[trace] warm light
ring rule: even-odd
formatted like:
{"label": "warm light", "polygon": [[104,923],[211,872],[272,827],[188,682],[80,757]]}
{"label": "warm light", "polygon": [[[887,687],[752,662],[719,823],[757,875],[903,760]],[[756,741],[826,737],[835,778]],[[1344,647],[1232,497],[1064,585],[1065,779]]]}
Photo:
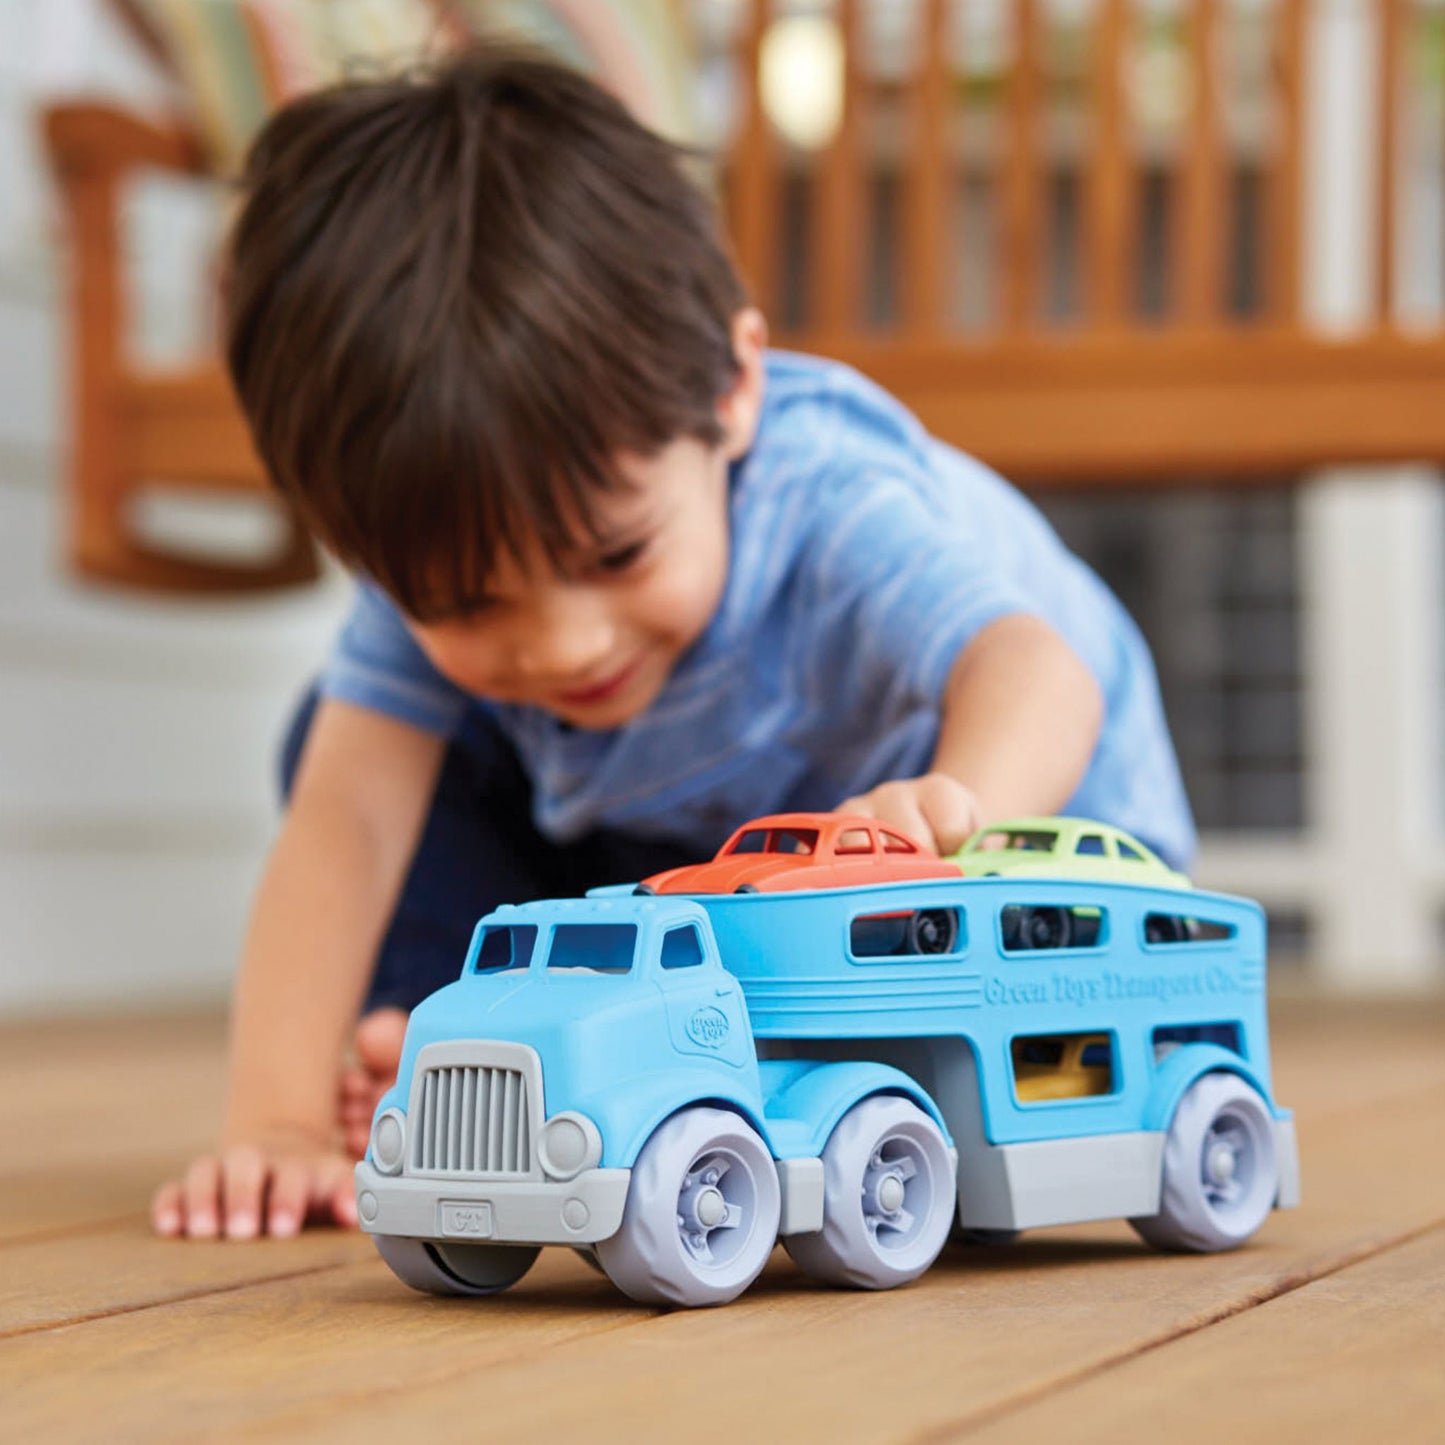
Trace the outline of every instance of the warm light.
{"label": "warm light", "polygon": [[842,39],[836,24],[827,17],[802,15],[780,19],[770,26],[762,41],[760,66],[760,90],[762,106],[771,123],[790,144],[806,150],[818,150],[828,145],[838,130],[843,115],[845,59]]}

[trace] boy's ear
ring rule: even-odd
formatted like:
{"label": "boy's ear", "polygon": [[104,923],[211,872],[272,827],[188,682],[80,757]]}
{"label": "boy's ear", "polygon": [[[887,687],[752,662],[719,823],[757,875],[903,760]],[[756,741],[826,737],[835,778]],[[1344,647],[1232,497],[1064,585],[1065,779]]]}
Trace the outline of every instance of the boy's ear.
{"label": "boy's ear", "polygon": [[718,401],[717,412],[724,433],[722,445],[727,459],[731,461],[741,457],[751,448],[761,413],[764,388],[764,359],[767,343],[767,325],[762,313],[757,308],[747,307],[735,313],[731,325],[732,349],[739,368],[734,384]]}

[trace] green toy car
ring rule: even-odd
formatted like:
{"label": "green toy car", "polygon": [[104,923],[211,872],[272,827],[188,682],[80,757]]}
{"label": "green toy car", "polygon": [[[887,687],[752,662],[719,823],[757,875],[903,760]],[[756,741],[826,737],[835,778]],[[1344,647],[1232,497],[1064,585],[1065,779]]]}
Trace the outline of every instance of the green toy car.
{"label": "green toy car", "polygon": [[970,877],[994,876],[1080,878],[1161,887],[1192,888],[1189,878],[1169,866],[1141,842],[1117,827],[1090,820],[1064,817],[1035,817],[1003,820],[983,828],[969,838],[951,858]]}

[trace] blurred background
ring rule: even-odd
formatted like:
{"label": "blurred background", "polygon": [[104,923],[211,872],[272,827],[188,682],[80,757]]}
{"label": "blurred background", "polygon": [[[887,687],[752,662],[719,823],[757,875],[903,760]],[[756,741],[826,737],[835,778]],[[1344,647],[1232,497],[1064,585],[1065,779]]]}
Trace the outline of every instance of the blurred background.
{"label": "blurred background", "polygon": [[1445,512],[1436,468],[1445,463],[1445,0],[196,0],[0,0],[0,795],[0,1015],[209,1003],[224,997],[261,858],[275,823],[274,750],[294,697],[322,656],[348,593],[269,500],[215,360],[215,264],[232,175],[255,124],[283,97],[355,69],[402,63],[494,27],[525,35],[600,75],[651,124],[702,147],[744,270],[783,344],[844,357],[898,393],[933,429],[1023,484],[1130,607],[1151,639],[1204,844],[1196,881],[1261,898],[1270,912],[1276,981],[1305,991],[1437,991],[1444,986]]}

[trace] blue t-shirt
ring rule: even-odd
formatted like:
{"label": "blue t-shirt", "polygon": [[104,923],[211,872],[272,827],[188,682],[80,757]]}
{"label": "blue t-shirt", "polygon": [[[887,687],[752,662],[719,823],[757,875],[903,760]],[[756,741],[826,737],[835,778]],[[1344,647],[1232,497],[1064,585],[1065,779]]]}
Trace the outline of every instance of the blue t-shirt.
{"label": "blue t-shirt", "polygon": [[927,772],[936,743],[941,694],[959,651],[987,624],[1007,614],[1036,614],[1062,633],[1097,679],[1106,705],[1102,733],[1085,777],[1063,812],[1105,820],[1138,835],[1176,866],[1188,866],[1196,841],[1148,650],[1135,624],[1101,581],[1067,549],[1029,501],[979,462],[931,438],[903,407],[849,367],[777,351],[768,355],[764,403],[755,443],[730,476],[731,559],[720,608],[646,713],[612,732],[576,730],[538,709],[489,703],[464,692],[432,668],[387,596],[363,583],[320,682],[321,691],[448,737],[464,728],[470,709],[487,708],[516,747],[532,782],[539,830],[561,843],[601,825],[692,844],[704,858],[742,821],[768,812],[827,809],[882,782]]}

